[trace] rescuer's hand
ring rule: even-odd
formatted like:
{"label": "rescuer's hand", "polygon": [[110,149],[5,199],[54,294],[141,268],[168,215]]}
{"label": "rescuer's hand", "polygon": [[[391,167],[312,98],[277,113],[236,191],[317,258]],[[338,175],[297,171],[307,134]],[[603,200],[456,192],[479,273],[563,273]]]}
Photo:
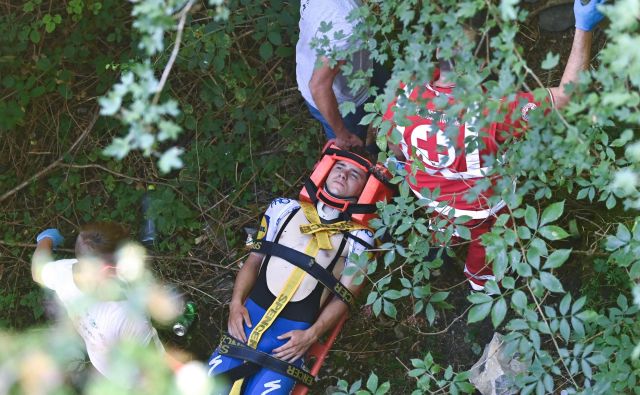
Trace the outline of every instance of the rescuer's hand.
{"label": "rescuer's hand", "polygon": [[574,0],[574,12],[576,23],[576,28],[586,31],[590,31],[605,17],[596,7],[604,3],[604,0]]}
{"label": "rescuer's hand", "polygon": [[49,238],[52,242],[52,246],[54,250],[56,248],[64,242],[64,238],[58,230],[54,228],[49,228],[39,233],[36,238],[36,242],[39,243],[42,239]]}
{"label": "rescuer's hand", "polygon": [[336,136],[335,142],[337,146],[345,150],[348,150],[353,147],[358,147],[364,145],[363,141],[357,136],[351,133],[347,133],[341,134]]}
{"label": "rescuer's hand", "polygon": [[232,302],[230,305],[230,311],[228,323],[228,331],[231,336],[246,343],[247,339],[245,333],[243,325],[243,320],[250,329],[252,325],[248,311],[245,306],[241,303],[237,303]]}
{"label": "rescuer's hand", "polygon": [[273,356],[277,358],[291,363],[294,362],[303,356],[312,344],[316,342],[318,338],[311,329],[304,330],[293,330],[276,337],[280,340],[289,339],[289,341],[280,347],[273,350]]}

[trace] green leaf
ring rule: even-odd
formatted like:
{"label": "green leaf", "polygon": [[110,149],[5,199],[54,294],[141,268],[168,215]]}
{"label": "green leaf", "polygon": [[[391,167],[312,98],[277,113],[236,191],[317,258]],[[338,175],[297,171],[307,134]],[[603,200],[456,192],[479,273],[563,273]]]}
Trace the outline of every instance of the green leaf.
{"label": "green leaf", "polygon": [[276,46],[280,46],[282,44],[282,40],[280,32],[276,31],[270,31],[267,36],[268,40],[274,45]]}
{"label": "green leaf", "polygon": [[548,272],[540,272],[540,280],[544,287],[553,292],[564,292],[562,285],[558,279],[552,274]]}
{"label": "green leaf", "polygon": [[521,319],[513,319],[507,324],[507,328],[512,331],[521,331],[528,330],[529,326],[525,320]]}
{"label": "green leaf", "polygon": [[383,395],[387,393],[390,389],[390,383],[391,382],[387,381],[385,382],[379,386],[375,393],[375,395]]}
{"label": "green leaf", "polygon": [[512,295],[511,298],[511,303],[517,308],[521,309],[525,309],[527,305],[527,298],[525,294],[520,290],[515,290]]}
{"label": "green leaf", "polygon": [[562,215],[564,208],[564,201],[554,203],[545,208],[541,216],[540,223],[540,227],[546,224],[554,221],[558,219]]}
{"label": "green leaf", "polygon": [[449,294],[448,290],[443,292],[437,292],[433,294],[429,300],[429,302],[434,303],[442,302],[442,301],[446,300]]}
{"label": "green leaf", "polygon": [[631,238],[631,234],[629,230],[628,230],[626,226],[620,223],[617,228],[616,237],[620,240],[624,242],[629,242]]}
{"label": "green leaf", "polygon": [[399,299],[403,295],[397,290],[388,290],[383,293],[383,298],[393,300]]}
{"label": "green leaf", "polygon": [[538,222],[537,211],[532,207],[528,205],[526,207],[525,214],[524,219],[525,217],[525,222],[528,227],[533,230],[536,230],[538,226]]}
{"label": "green leaf", "polygon": [[500,5],[500,11],[502,19],[507,20],[513,20],[517,18],[517,12],[516,5],[518,4],[518,0],[501,0]]}
{"label": "green leaf", "polygon": [[478,304],[489,303],[493,301],[492,297],[482,292],[473,292],[466,298],[473,304]]}
{"label": "green leaf", "polygon": [[183,167],[183,163],[179,156],[183,153],[183,149],[176,147],[172,147],[163,153],[161,157],[158,162],[158,166],[162,173],[167,173],[174,169],[179,169]]}
{"label": "green leaf", "polygon": [[561,228],[557,226],[552,225],[548,225],[541,228],[539,230],[540,235],[549,240],[555,241],[556,240],[561,240],[569,236],[567,232]]}
{"label": "green leaf", "polygon": [[373,392],[377,389],[378,385],[378,378],[376,374],[372,372],[368,379],[366,384],[366,388],[370,391]]}
{"label": "green leaf", "polygon": [[496,328],[501,324],[504,319],[507,310],[507,306],[504,298],[500,298],[494,305],[491,312],[491,318],[494,328]]}
{"label": "green leaf", "polygon": [[30,40],[34,43],[39,43],[41,38],[40,34],[36,29],[32,29],[29,35]]}
{"label": "green leaf", "polygon": [[543,269],[552,269],[560,267],[568,258],[570,256],[572,249],[561,249],[553,252],[547,259],[544,265],[543,264]]}
{"label": "green leaf", "polygon": [[586,302],[586,300],[587,300],[585,296],[583,296],[581,297],[575,301],[571,309],[571,314],[574,315],[580,311]]}
{"label": "green leaf", "polygon": [[262,59],[264,60],[268,60],[272,57],[273,53],[273,49],[272,45],[268,42],[265,42],[260,45],[259,49],[259,53]]}
{"label": "green leaf", "polygon": [[373,304],[372,310],[373,310],[375,316],[379,316],[380,313],[382,309],[382,298],[378,298]]}
{"label": "green leaf", "polygon": [[456,226],[456,230],[460,237],[461,238],[465,240],[471,240],[471,233],[468,227],[460,225],[458,226]]}
{"label": "green leaf", "polygon": [[397,315],[397,310],[393,303],[390,302],[386,300],[384,300],[384,313],[388,316],[395,319]]}
{"label": "green leaf", "polygon": [[491,310],[492,304],[490,301],[489,303],[485,303],[476,305],[471,308],[468,315],[468,323],[472,323],[480,321],[484,319],[489,314]]}
{"label": "green leaf", "polygon": [[485,289],[488,294],[495,295],[501,295],[502,293],[499,286],[496,281],[492,280],[490,280],[485,283]]}
{"label": "green leaf", "polygon": [[551,52],[548,52],[544,61],[542,62],[541,67],[542,69],[547,70],[554,69],[552,68],[556,67],[559,61],[559,55]]}

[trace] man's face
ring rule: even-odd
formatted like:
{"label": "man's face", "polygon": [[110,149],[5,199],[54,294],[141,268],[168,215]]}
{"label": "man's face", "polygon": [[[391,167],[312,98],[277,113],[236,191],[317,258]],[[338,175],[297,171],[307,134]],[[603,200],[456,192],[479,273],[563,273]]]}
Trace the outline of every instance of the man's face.
{"label": "man's face", "polygon": [[347,161],[338,161],[333,166],[326,180],[325,184],[330,193],[341,198],[346,198],[359,196],[363,189],[367,179],[367,174],[359,167]]}

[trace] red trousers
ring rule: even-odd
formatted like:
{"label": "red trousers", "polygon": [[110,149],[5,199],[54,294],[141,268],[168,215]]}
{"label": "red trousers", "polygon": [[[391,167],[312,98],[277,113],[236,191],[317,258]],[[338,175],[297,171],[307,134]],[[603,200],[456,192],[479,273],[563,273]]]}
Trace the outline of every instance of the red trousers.
{"label": "red trousers", "polygon": [[496,217],[491,217],[484,219],[469,221],[463,225],[468,227],[471,233],[471,242],[469,245],[467,255],[465,262],[464,274],[469,280],[473,289],[478,290],[482,290],[486,281],[494,279],[493,272],[490,264],[486,262],[486,252],[484,247],[481,243],[480,237],[485,233],[490,231],[496,220]]}

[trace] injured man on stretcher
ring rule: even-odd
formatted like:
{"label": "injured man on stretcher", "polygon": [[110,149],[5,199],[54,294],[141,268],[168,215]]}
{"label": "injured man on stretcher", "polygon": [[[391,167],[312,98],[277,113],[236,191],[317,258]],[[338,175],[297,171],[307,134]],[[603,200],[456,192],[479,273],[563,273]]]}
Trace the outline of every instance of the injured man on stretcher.
{"label": "injured man on stretcher", "polygon": [[350,260],[372,248],[373,234],[367,226],[376,209],[375,202],[389,198],[391,192],[381,174],[384,170],[381,166],[375,167],[364,157],[349,151],[344,151],[329,143],[324,149],[322,157],[300,193],[300,200],[281,198],[273,200],[262,217],[260,227],[251,252],[236,277],[230,308],[228,324],[228,335],[223,335],[220,343],[209,360],[209,374],[222,384],[218,393],[245,394],[289,394],[297,381],[309,386],[315,378],[302,368],[302,360],[309,347],[338,322],[354,304],[354,297],[363,285],[354,283],[358,270],[343,270],[356,264]]}

